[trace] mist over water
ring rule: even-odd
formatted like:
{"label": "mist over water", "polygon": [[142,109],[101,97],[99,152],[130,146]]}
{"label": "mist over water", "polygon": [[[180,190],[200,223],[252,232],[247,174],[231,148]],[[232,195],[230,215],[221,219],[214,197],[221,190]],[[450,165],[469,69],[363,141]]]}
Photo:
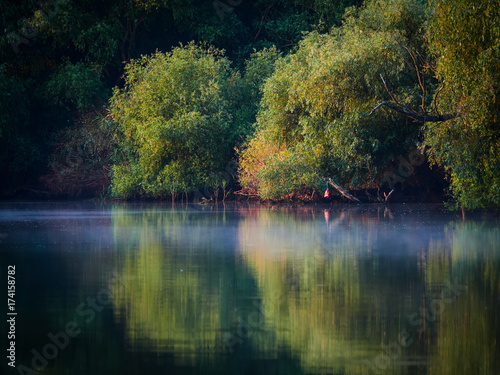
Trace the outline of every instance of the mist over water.
{"label": "mist over water", "polygon": [[[293,207],[240,204],[223,206],[195,205],[58,203],[0,204],[0,262],[4,275],[8,265],[16,265],[16,364],[39,374],[448,374],[499,374],[500,368],[499,344],[500,328],[500,219],[496,215],[479,214],[463,217],[438,205],[350,206],[329,207],[309,206]],[[0,349],[7,351],[7,324],[1,324]]]}

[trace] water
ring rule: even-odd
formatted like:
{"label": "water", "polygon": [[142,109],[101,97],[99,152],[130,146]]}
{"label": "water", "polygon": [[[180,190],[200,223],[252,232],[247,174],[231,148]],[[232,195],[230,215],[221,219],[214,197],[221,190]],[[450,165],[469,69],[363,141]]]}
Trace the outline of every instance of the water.
{"label": "water", "polygon": [[[0,275],[6,287],[8,266],[15,265],[14,327],[15,371],[4,354],[2,368],[11,374],[451,374],[500,374],[500,219],[494,215],[461,216],[437,206],[340,206],[325,210],[319,207],[205,206],[198,205],[180,206],[141,204],[37,203],[0,204]],[[0,326],[2,354],[10,348],[8,305],[3,304],[4,321]]]}

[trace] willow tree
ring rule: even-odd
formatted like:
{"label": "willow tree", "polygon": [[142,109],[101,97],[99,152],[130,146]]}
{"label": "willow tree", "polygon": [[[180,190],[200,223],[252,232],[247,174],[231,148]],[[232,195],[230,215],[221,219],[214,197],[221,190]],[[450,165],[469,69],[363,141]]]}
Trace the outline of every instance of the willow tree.
{"label": "willow tree", "polygon": [[246,186],[256,188],[261,196],[268,198],[278,198],[302,189],[318,187],[324,177],[331,177],[342,184],[352,187],[376,186],[381,184],[383,170],[401,155],[407,155],[421,139],[420,130],[422,123],[398,111],[387,109],[372,111],[379,103],[389,103],[394,97],[400,107],[417,108],[421,105],[427,106],[432,97],[421,86],[431,88],[435,83],[431,75],[415,68],[415,59],[419,58],[417,52],[424,49],[424,35],[421,26],[425,18],[424,4],[417,0],[367,1],[363,7],[349,9],[342,27],[334,29],[328,34],[310,33],[302,40],[296,52],[278,61],[275,73],[265,82],[258,120],[256,136],[241,155],[241,181]]}
{"label": "willow tree", "polygon": [[111,101],[111,113],[118,126],[122,160],[114,166],[112,189],[114,196],[145,195],[159,197],[171,194],[199,191],[214,185],[214,176],[226,171],[231,160],[235,144],[244,132],[248,123],[244,118],[245,114],[235,110],[241,107],[244,94],[242,79],[229,67],[230,63],[219,50],[212,48],[203,48],[194,44],[175,48],[169,53],[159,53],[133,61],[126,68],[125,89],[115,91]]}
{"label": "willow tree", "polygon": [[500,2],[496,0],[481,0],[470,2],[463,0],[431,1],[428,33],[430,49],[436,56],[436,71],[442,85],[436,92],[436,105],[441,112],[457,114],[455,118],[445,122],[427,125],[426,143],[429,147],[429,155],[434,163],[444,165],[450,175],[452,192],[461,207],[470,209],[483,207],[500,206],[500,69]]}

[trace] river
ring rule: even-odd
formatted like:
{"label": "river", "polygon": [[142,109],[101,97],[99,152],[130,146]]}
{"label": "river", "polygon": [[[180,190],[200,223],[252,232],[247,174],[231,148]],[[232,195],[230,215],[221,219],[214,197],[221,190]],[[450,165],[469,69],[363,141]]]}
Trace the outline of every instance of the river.
{"label": "river", "polygon": [[439,205],[407,205],[273,206],[249,204],[213,205],[176,205],[153,203],[29,203],[0,203],[0,274],[4,283],[4,323],[0,324],[0,349],[14,358],[4,358],[2,366],[13,374],[358,374],[500,374],[500,218],[493,214],[460,215]]}

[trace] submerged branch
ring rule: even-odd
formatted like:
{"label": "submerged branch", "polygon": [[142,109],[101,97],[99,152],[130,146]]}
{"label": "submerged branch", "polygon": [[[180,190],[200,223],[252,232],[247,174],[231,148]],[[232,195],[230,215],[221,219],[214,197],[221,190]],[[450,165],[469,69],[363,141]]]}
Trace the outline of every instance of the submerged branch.
{"label": "submerged branch", "polygon": [[394,189],[393,189],[387,194],[384,192],[385,203],[388,203],[388,200],[390,196],[394,191]]}
{"label": "submerged branch", "polygon": [[352,195],[346,190],[339,185],[334,182],[329,178],[325,179],[326,183],[327,182],[340,192],[342,195],[352,201],[354,201],[358,203],[362,203],[361,201]]}

